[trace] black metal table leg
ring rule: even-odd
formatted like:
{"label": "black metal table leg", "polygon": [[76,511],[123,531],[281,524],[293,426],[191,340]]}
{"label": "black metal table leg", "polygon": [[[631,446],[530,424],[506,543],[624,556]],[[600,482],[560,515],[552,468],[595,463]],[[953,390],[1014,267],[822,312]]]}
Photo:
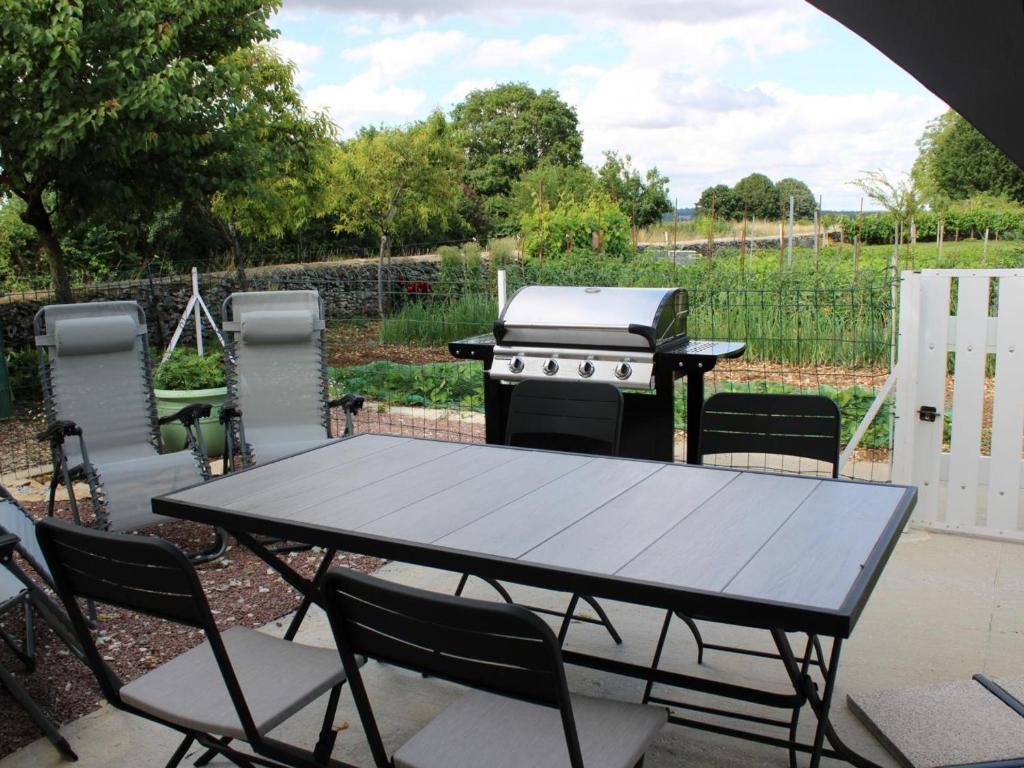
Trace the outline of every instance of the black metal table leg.
{"label": "black metal table leg", "polygon": [[701,464],[702,462],[699,450],[699,439],[704,398],[704,377],[705,371],[701,363],[696,363],[688,369],[686,374],[687,390],[687,434],[686,463],[691,464]]}
{"label": "black metal table leg", "polygon": [[833,644],[825,676],[824,688],[819,696],[818,688],[808,674],[802,673],[800,663],[794,654],[786,634],[782,630],[772,629],[772,635],[795,689],[803,693],[817,720],[817,725],[811,752],[810,768],[818,768],[822,756],[828,754],[823,745],[826,739],[837,757],[859,768],[881,768],[877,764],[864,757],[846,745],[837,734],[830,720],[830,708],[836,680],[842,643],[841,638],[833,638]]}

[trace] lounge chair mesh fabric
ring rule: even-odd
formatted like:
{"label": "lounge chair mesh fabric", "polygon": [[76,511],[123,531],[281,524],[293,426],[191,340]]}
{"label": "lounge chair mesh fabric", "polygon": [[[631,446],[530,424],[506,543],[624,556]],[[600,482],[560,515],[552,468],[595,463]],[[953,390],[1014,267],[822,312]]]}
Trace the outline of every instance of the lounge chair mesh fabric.
{"label": "lounge chair mesh fabric", "polygon": [[[35,523],[19,505],[6,495],[6,490],[0,487],[0,533],[6,532],[16,535],[19,539],[19,547],[22,553],[28,556],[31,567],[49,581],[50,576],[47,564],[38,543],[35,531]],[[5,569],[0,572],[8,573]]]}
{"label": "lounge chair mesh fabric", "polygon": [[232,336],[228,354],[228,377],[229,399],[240,410],[246,444],[244,455],[247,463],[267,461],[321,445],[330,438],[327,383],[324,353],[324,324],[322,304],[317,291],[268,291],[231,294],[224,302],[224,329]]}
{"label": "lounge chair mesh fabric", "polygon": [[[200,482],[205,478],[203,461],[190,451],[161,455],[158,420],[149,369],[146,328],[139,306],[134,302],[97,302],[80,304],[47,306],[42,312],[46,333],[37,338],[37,345],[47,350],[43,366],[48,422],[67,420],[75,422],[83,431],[88,458],[97,476],[101,521],[112,530],[130,530],[166,520],[151,513],[150,502],[152,496]],[[66,439],[64,446],[71,468],[83,462],[78,440]]]}

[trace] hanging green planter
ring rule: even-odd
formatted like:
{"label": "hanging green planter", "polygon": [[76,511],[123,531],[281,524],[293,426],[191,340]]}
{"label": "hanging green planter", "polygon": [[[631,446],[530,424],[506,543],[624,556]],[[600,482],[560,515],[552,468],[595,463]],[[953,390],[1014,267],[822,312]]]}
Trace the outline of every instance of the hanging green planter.
{"label": "hanging green planter", "polygon": [[[194,403],[206,403],[212,406],[210,416],[200,420],[200,427],[209,457],[214,458],[222,456],[225,436],[224,428],[219,419],[221,408],[227,397],[222,358],[219,354],[200,356],[191,350],[177,349],[157,371],[154,378],[158,415],[162,417],[174,414],[187,405]],[[178,421],[161,427],[161,434],[165,451],[171,452],[183,450],[186,446],[186,431]]]}

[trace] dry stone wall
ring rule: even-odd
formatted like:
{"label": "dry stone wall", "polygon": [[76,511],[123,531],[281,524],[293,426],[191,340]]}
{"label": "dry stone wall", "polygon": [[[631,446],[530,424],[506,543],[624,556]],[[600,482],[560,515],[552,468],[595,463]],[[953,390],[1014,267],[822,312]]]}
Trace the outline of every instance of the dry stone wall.
{"label": "dry stone wall", "polygon": [[[339,319],[377,314],[378,266],[372,259],[304,265],[294,265],[254,269],[247,272],[249,290],[317,289],[324,300],[328,319]],[[188,276],[115,283],[76,288],[75,301],[133,300],[139,302],[145,310],[153,345],[164,346],[169,339],[191,295],[191,282]],[[39,293],[0,297],[0,325],[8,350],[33,346],[33,319],[38,309],[53,301],[48,292]],[[432,283],[437,275],[437,260],[431,257],[395,258],[383,271],[385,295],[392,301],[405,294],[407,284]],[[240,289],[235,273],[210,273],[200,277],[201,293],[215,319],[220,324],[222,302],[231,293]],[[195,339],[191,321],[182,336],[186,343]]]}

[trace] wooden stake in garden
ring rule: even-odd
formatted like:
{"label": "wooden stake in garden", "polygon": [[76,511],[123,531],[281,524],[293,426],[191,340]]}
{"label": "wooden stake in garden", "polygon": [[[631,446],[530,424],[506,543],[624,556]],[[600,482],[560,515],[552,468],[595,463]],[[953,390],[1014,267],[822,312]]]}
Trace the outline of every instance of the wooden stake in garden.
{"label": "wooden stake in garden", "polygon": [[794,223],[794,196],[790,194],[789,203],[788,232],[787,255],[787,264],[792,265],[793,251]]}
{"label": "wooden stake in garden", "polygon": [[861,234],[863,230],[864,202],[863,196],[860,200],[860,212],[858,217],[857,230],[855,234],[854,251],[854,274],[856,275],[859,270],[859,265]]}
{"label": "wooden stake in garden", "polygon": [[710,268],[713,257],[713,252],[715,228],[716,204],[716,195],[713,191],[711,201],[710,220],[707,241],[707,262]]}
{"label": "wooden stake in garden", "polygon": [[937,231],[936,235],[937,241],[937,250],[939,259],[941,260],[944,235],[944,220],[940,217],[937,223]]}
{"label": "wooden stake in garden", "polygon": [[990,228],[986,227],[984,232],[983,241],[983,264],[987,265],[988,257],[987,257],[989,237],[989,229]]}
{"label": "wooden stake in garden", "polygon": [[744,204],[740,238],[741,265],[742,265],[747,254],[747,244],[746,240],[747,234],[747,205],[746,198],[744,198]]}
{"label": "wooden stake in garden", "polygon": [[784,228],[785,216],[784,203],[781,208],[781,215],[779,223],[779,265],[780,269],[784,267],[785,253],[785,235]]}
{"label": "wooden stake in garden", "polygon": [[678,253],[677,237],[678,221],[678,198],[676,198],[674,202],[673,219],[673,265],[675,265]]}

